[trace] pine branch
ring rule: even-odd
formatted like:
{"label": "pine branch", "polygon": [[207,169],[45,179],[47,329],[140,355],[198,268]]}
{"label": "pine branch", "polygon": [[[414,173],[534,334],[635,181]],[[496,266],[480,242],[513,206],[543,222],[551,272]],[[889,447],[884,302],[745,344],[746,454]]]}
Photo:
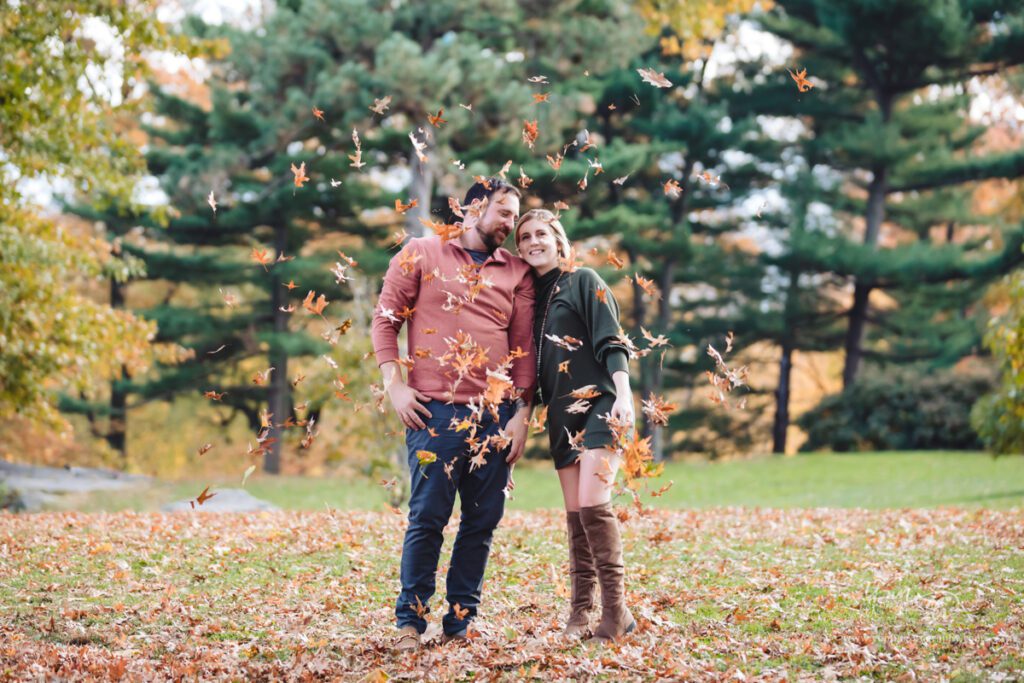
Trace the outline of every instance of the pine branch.
{"label": "pine branch", "polygon": [[907,181],[899,185],[889,185],[888,193],[926,190],[969,182],[1000,178],[1010,179],[1024,177],[1024,149],[1006,154],[974,158],[921,170],[911,175]]}

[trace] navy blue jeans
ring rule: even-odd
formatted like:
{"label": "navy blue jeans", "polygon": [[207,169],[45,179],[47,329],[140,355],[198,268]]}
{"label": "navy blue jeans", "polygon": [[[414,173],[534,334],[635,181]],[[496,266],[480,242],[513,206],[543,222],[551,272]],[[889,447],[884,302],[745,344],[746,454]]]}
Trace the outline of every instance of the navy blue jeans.
{"label": "navy blue jeans", "polygon": [[[436,589],[435,580],[443,538],[443,530],[451,515],[457,492],[461,503],[461,521],[455,540],[446,584],[448,611],[442,621],[444,632],[451,635],[465,631],[471,619],[476,615],[481,595],[484,575],[494,530],[503,516],[505,500],[504,489],[508,478],[507,449],[488,451],[485,464],[470,471],[470,450],[466,443],[467,431],[457,432],[449,427],[452,417],[468,417],[469,411],[464,405],[450,405],[440,401],[431,401],[426,404],[432,416],[423,430],[407,429],[406,436],[411,482],[408,525],[404,540],[401,563],[401,591],[395,604],[398,628],[412,624],[422,634],[427,626],[426,619],[417,612],[426,608]],[[503,404],[499,412],[500,426],[486,412],[477,432],[477,439],[481,441],[507,423],[513,412],[512,404]],[[416,455],[418,450],[427,450],[437,454],[437,461],[421,467]],[[453,608],[456,604],[465,611],[460,619]],[[449,477],[445,470],[445,464],[452,464]],[[431,437],[430,429],[438,434]]]}

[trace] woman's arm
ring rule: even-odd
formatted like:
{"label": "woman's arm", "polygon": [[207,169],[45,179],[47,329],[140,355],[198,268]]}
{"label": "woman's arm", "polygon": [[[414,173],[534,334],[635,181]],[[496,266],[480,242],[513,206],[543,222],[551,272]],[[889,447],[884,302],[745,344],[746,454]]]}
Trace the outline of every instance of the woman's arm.
{"label": "woman's arm", "polygon": [[628,372],[620,370],[613,373],[612,378],[615,385],[616,395],[616,399],[611,410],[611,417],[620,423],[632,425],[635,419],[633,399],[630,384]]}

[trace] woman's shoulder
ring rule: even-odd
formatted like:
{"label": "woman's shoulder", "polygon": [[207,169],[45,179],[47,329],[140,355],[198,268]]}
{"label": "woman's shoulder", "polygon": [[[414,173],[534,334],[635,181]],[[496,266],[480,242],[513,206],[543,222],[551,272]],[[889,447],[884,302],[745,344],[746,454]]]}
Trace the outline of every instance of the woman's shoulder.
{"label": "woman's shoulder", "polygon": [[578,267],[569,274],[570,282],[581,289],[589,289],[603,288],[607,286],[602,277],[594,270],[588,267]]}

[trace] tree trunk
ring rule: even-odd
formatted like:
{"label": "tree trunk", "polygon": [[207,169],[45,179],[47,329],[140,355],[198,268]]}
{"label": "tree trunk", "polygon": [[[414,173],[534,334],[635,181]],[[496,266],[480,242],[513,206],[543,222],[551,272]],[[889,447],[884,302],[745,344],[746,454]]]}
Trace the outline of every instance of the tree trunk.
{"label": "tree trunk", "polygon": [[[275,426],[284,422],[290,413],[290,396],[288,376],[288,356],[276,339],[272,342],[269,357],[270,366],[275,367],[270,379],[268,398],[268,411],[272,414],[270,435],[277,438],[264,455],[264,471],[269,474],[281,474],[281,452],[283,443],[283,430]],[[270,276],[273,329],[275,336],[288,330],[288,314],[279,310],[284,303],[283,284],[272,269]],[[286,225],[280,223],[275,230],[275,248],[277,255],[283,254],[287,244],[288,229]]]}
{"label": "tree trunk", "polygon": [[773,454],[784,454],[786,450],[786,445],[789,422],[789,406],[793,348],[791,342],[787,341],[783,343],[779,367],[779,379],[777,388],[775,392],[776,404],[776,410],[773,423]]}
{"label": "tree trunk", "polygon": [[[863,352],[863,338],[866,322],[870,293],[875,284],[867,278],[857,278],[855,282],[853,303],[849,313],[849,320],[845,344],[845,357],[843,373],[844,388],[851,386],[856,380]],[[873,171],[873,177],[868,189],[868,195],[864,244],[872,247],[876,246],[884,217],[885,199],[887,188],[887,167],[876,167]]]}
{"label": "tree trunk", "polygon": [[[670,258],[665,264],[660,274],[658,282],[662,297],[659,303],[656,329],[660,332],[668,329],[669,325],[671,312],[669,299],[674,277],[676,261]],[[664,429],[660,426],[652,422],[644,416],[642,435],[651,437],[651,449],[654,462],[662,462],[665,456]],[[662,355],[651,353],[646,359],[649,365],[649,378],[647,392],[641,395],[642,399],[648,397],[652,393],[660,396],[663,389],[663,378]]]}
{"label": "tree trunk", "polygon": [[[119,453],[121,467],[125,468],[128,463],[126,444],[126,425],[127,417],[126,413],[127,395],[123,383],[126,378],[127,369],[123,365],[121,371],[122,377],[111,381],[110,412],[109,423],[105,438],[111,448]],[[125,304],[124,285],[111,278],[110,285],[110,306],[116,310],[123,309]]]}
{"label": "tree trunk", "polygon": [[[406,213],[406,232],[410,235],[416,237],[422,236],[427,233],[427,228],[419,221],[420,217],[429,221],[434,180],[434,171],[432,162],[421,163],[414,154],[410,161],[413,171],[412,181],[410,187],[410,198],[417,201],[417,206]],[[426,154],[431,154],[434,148],[432,143],[428,140]]]}

